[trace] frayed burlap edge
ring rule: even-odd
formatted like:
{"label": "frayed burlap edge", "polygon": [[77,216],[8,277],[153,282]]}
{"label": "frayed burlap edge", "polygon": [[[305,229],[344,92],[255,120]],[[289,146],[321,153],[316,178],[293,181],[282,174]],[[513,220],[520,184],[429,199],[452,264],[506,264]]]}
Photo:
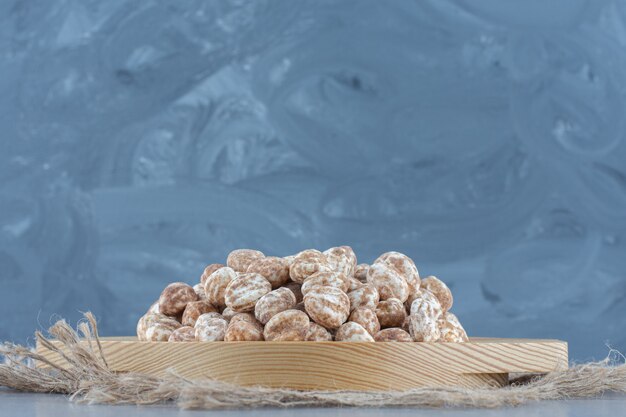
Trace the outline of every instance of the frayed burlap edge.
{"label": "frayed burlap edge", "polygon": [[[145,405],[174,401],[182,408],[225,409],[229,408],[331,406],[386,407],[469,407],[492,408],[519,405],[531,401],[597,397],[606,392],[626,393],[626,364],[617,362],[618,352],[613,352],[604,361],[571,366],[568,370],[550,373],[546,375],[519,378],[504,388],[467,389],[463,388],[421,388],[396,392],[316,391],[243,387],[208,379],[200,380],[188,380],[171,371],[163,379],[136,373],[117,374],[110,370],[102,354],[95,317],[90,313],[85,313],[85,320],[78,325],[77,332],[64,321],[59,321],[49,329],[50,337],[45,337],[39,332],[35,333],[37,340],[44,348],[62,355],[71,366],[61,368],[28,348],[12,344],[4,344],[0,349],[6,360],[0,366],[0,386],[30,392],[68,394],[73,401],[106,404],[130,404]],[[53,369],[42,369],[34,366],[35,360],[48,365]],[[62,342],[63,349],[51,344],[52,338]],[[79,344],[80,339],[89,340],[89,344]]]}

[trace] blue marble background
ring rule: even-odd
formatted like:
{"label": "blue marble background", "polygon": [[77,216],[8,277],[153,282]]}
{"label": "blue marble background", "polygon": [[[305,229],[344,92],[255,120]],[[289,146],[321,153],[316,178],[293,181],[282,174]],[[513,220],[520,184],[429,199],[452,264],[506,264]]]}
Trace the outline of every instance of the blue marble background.
{"label": "blue marble background", "polygon": [[166,283],[177,280],[196,282],[205,264],[222,260],[232,248],[249,247],[284,256],[305,248],[350,244],[365,263],[388,249],[412,255],[423,275],[435,274],[450,284],[456,296],[455,309],[471,335],[566,338],[574,360],[605,356],[607,344],[626,351],[626,131],[626,3],[622,1],[565,0],[379,1],[195,1],[5,0],[0,3],[0,285],[0,339],[32,342],[33,329],[48,326],[54,313],[75,322],[86,309],[98,314],[104,335],[132,334],[137,320]]}

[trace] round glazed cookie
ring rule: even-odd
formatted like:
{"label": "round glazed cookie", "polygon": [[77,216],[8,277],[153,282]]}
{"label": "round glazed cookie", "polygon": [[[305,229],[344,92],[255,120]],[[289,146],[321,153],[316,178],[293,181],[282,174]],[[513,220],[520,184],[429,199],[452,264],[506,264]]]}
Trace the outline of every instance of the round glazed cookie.
{"label": "round glazed cookie", "polygon": [[226,305],[235,311],[240,312],[247,312],[254,311],[256,303],[260,298],[272,290],[271,284],[262,275],[255,273],[245,273],[240,275],[229,283],[225,291],[225,301]]}
{"label": "round glazed cookie", "polygon": [[296,255],[291,263],[290,270],[290,277],[294,282],[303,283],[305,279],[317,272],[324,271],[332,271],[331,267],[325,255],[317,250],[311,249],[300,252]]}
{"label": "round glazed cookie", "polygon": [[330,248],[323,252],[326,257],[331,268],[334,271],[343,273],[347,277],[353,277],[355,268],[357,263],[357,259],[355,254],[351,247],[347,246],[336,247]]}
{"label": "round glazed cookie", "polygon": [[189,342],[196,341],[195,334],[195,329],[190,326],[182,326],[172,332],[168,339],[168,342]]}
{"label": "round glazed cookie", "polygon": [[224,341],[260,341],[264,340],[263,336],[263,332],[255,325],[243,320],[235,321],[231,320],[229,324],[224,337]]}
{"label": "round glazed cookie", "polygon": [[360,307],[354,310],[353,310],[348,319],[348,321],[353,322],[359,324],[369,332],[372,336],[378,332],[381,327],[377,316],[375,312],[368,308]]}
{"label": "round glazed cookie", "polygon": [[335,335],[335,340],[341,342],[373,342],[375,341],[372,336],[368,333],[366,329],[359,324],[352,322],[347,322],[340,326]]}
{"label": "round glazed cookie", "polygon": [[408,322],[409,332],[414,341],[419,342],[436,342],[440,339],[441,333],[440,333],[438,321],[429,315],[425,314],[423,310],[419,310],[414,314],[408,315]]}
{"label": "round glazed cookie", "polygon": [[347,294],[349,298],[350,302],[350,308],[353,310],[360,307],[363,307],[371,309],[375,309],[379,302],[379,295],[377,289],[371,284],[364,284],[359,287],[351,291]]}
{"label": "round glazed cookie", "polygon": [[392,251],[390,252],[386,252],[376,259],[374,263],[385,263],[397,271],[401,275],[402,275],[408,284],[416,288],[420,288],[420,277],[416,265],[410,257],[398,252]]}
{"label": "round glazed cookie", "polygon": [[393,268],[384,263],[375,263],[368,268],[367,282],[371,284],[377,289],[381,301],[390,298],[396,298],[403,302],[408,298],[409,292],[409,287],[404,277]]}
{"label": "round glazed cookie", "polygon": [[413,340],[409,333],[402,329],[398,328],[387,328],[380,331],[374,335],[375,342],[412,342]]}
{"label": "round glazed cookie", "polygon": [[430,291],[438,300],[440,302],[443,313],[447,312],[451,308],[453,304],[453,298],[452,294],[450,290],[445,283],[434,276],[428,276],[421,281],[421,288]]}
{"label": "round glazed cookie", "polygon": [[217,313],[207,313],[200,316],[196,321],[194,328],[196,340],[202,342],[219,341],[223,341],[229,323]]}
{"label": "round glazed cookie", "polygon": [[225,266],[226,265],[215,263],[217,264],[211,264],[206,267],[203,272],[201,276],[200,283],[201,283],[203,287],[206,283],[206,281],[211,274],[217,270]]}
{"label": "round glazed cookie", "polygon": [[425,289],[420,292],[419,296],[415,299],[411,305],[410,310],[410,314],[414,315],[420,312],[424,315],[429,317],[436,321],[442,316],[443,310],[440,303],[433,293]]}
{"label": "round glazed cookie", "polygon": [[311,287],[312,288],[316,286],[328,286],[338,288],[344,292],[347,292],[350,283],[347,277],[341,272],[327,271],[320,271],[306,278],[301,287],[301,291],[304,297]]}
{"label": "round glazed cookie", "polygon": [[237,249],[230,252],[227,258],[227,266],[231,268],[236,272],[245,273],[251,264],[256,260],[264,258],[266,256],[261,251],[249,249]]}
{"label": "round glazed cookie", "polygon": [[176,316],[182,313],[189,302],[196,301],[199,299],[192,286],[182,282],[176,282],[168,285],[161,294],[159,300],[159,308],[161,313],[170,316]]}
{"label": "round glazed cookie", "polygon": [[227,288],[231,281],[237,278],[237,274],[231,267],[222,267],[214,271],[205,281],[205,285],[204,285],[206,297],[209,302],[215,306],[222,308],[226,306],[225,299],[226,288]]}
{"label": "round glazed cookie", "polygon": [[275,289],[285,284],[290,280],[289,273],[289,262],[283,258],[275,257],[265,257],[254,260],[247,268],[247,273],[257,273],[261,275],[269,281],[273,289]]}
{"label": "round glazed cookie", "polygon": [[332,341],[333,337],[330,332],[323,327],[318,324],[314,322],[310,322],[308,330],[305,339],[307,341]]}
{"label": "round glazed cookie", "polygon": [[450,312],[445,312],[442,316],[438,321],[438,325],[441,335],[439,340],[440,342],[455,343],[460,343],[469,341],[469,339],[466,332],[456,316]]}
{"label": "round glazed cookie", "polygon": [[304,298],[304,304],[306,312],[312,320],[328,329],[336,329],[347,320],[350,310],[350,301],[347,295],[342,291],[334,287],[326,287],[319,286],[311,288]]}
{"label": "round glazed cookie", "polygon": [[262,296],[257,302],[255,306],[255,318],[265,325],[273,316],[283,311],[295,308],[296,302],[296,298],[292,291],[286,288],[279,288]]}
{"label": "round glazed cookie", "polygon": [[181,323],[185,326],[194,326],[197,319],[200,315],[211,312],[218,312],[217,308],[205,300],[200,300],[198,301],[190,302],[187,304],[183,313]]}
{"label": "round glazed cookie", "polygon": [[309,318],[304,312],[297,310],[286,310],[275,315],[269,320],[265,326],[264,333],[265,340],[272,341],[304,341],[307,336],[309,328]]}

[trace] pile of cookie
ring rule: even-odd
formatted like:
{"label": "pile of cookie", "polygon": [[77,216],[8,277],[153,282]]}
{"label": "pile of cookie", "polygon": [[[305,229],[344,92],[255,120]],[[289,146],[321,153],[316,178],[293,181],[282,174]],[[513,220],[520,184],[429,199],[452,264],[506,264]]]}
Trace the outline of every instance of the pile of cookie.
{"label": "pile of cookie", "polygon": [[354,251],[348,246],[332,247],[323,252],[311,248],[292,256],[283,257],[265,256],[260,250],[238,249],[228,255],[226,264],[212,264],[206,267],[198,283],[193,286],[180,282],[169,284],[149,310],[137,323],[137,335],[140,341],[264,341],[453,342],[465,342],[469,338],[456,316],[450,312],[453,302],[451,291],[442,281],[433,276],[421,279],[415,264],[408,256],[398,252],[385,252],[371,264],[358,264]]}

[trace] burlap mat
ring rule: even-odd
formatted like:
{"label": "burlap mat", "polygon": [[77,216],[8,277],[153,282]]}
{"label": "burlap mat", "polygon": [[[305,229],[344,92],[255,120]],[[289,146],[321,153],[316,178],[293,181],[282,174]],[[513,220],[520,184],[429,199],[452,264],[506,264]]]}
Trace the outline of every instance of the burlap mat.
{"label": "burlap mat", "polygon": [[[50,337],[45,337],[38,331],[35,338],[47,349],[61,354],[71,366],[61,369],[26,347],[5,343],[0,349],[6,360],[0,366],[0,386],[30,392],[67,394],[72,401],[105,404],[154,404],[172,401],[182,408],[226,409],[231,408],[324,406],[387,407],[468,407],[491,408],[519,405],[530,401],[596,397],[606,392],[626,393],[626,366],[620,353],[612,351],[605,361],[574,365],[570,369],[541,376],[530,375],[512,380],[509,386],[501,388],[468,389],[460,388],[422,388],[396,392],[318,391],[242,387],[211,380],[187,380],[172,372],[161,379],[137,373],[117,374],[109,369],[101,351],[95,318],[88,312],[76,331],[64,321],[59,321],[49,329]],[[49,371],[34,367],[34,361],[43,361],[54,368]],[[65,347],[65,354],[49,342],[53,339],[60,340]],[[81,338],[89,340],[89,346],[78,344]]]}

